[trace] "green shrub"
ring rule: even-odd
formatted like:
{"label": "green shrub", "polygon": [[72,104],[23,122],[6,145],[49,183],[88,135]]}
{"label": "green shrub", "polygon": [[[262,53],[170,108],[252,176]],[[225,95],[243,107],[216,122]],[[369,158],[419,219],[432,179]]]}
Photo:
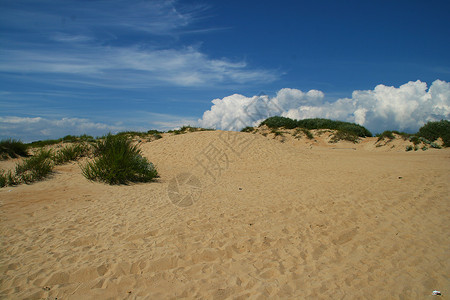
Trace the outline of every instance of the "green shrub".
{"label": "green shrub", "polygon": [[370,137],[372,136],[371,132],[364,127],[360,125],[353,123],[318,118],[312,119],[294,120],[286,117],[274,116],[276,117],[271,117],[263,121],[259,126],[267,125],[270,128],[278,128],[283,127],[287,129],[300,128],[305,128],[309,130],[318,129],[327,129],[336,130],[344,132],[361,137]]}
{"label": "green shrub", "polygon": [[83,135],[78,136],[66,135],[65,137],[57,139],[41,140],[32,142],[28,144],[28,146],[33,147],[37,147],[41,148],[47,146],[54,145],[60,143],[68,143],[87,142],[91,142],[89,143],[95,142],[95,139],[91,136],[85,134]]}
{"label": "green shrub", "polygon": [[289,118],[279,116],[275,116],[267,119],[262,122],[259,126],[261,126],[265,125],[270,128],[278,128],[283,127],[287,129],[292,129],[298,127],[297,123],[298,122]]}
{"label": "green shrub", "polygon": [[273,129],[272,128],[271,133],[273,133],[275,137],[278,136],[284,136],[282,132],[275,129]]}
{"label": "green shrub", "polygon": [[358,143],[359,142],[359,138],[358,135],[355,134],[350,132],[337,130],[339,131],[335,132],[331,138],[330,142],[332,143],[336,143],[341,140],[349,141],[354,143]]}
{"label": "green shrub", "polygon": [[293,134],[294,137],[298,139],[302,138],[301,137],[300,133],[302,133],[309,139],[314,139],[314,136],[311,131],[305,128],[297,128]]}
{"label": "green shrub", "polygon": [[429,122],[423,126],[419,129],[418,135],[432,142],[436,141],[439,137],[442,138],[445,147],[450,147],[450,121],[446,120],[440,120],[442,121],[433,122]]}
{"label": "green shrub", "polygon": [[83,175],[89,180],[105,182],[109,184],[126,184],[129,182],[149,182],[158,176],[156,169],[147,159],[141,156],[141,151],[137,146],[132,144],[131,140],[125,136],[116,136],[109,134],[104,140],[98,141],[95,147],[95,154],[98,156],[92,161],[81,167]]}
{"label": "green shrub", "polygon": [[311,131],[305,128],[301,128],[301,131],[305,134],[308,139],[313,139],[314,137],[314,136],[311,132]]}
{"label": "green shrub", "polygon": [[154,139],[157,140],[162,138],[164,137],[160,134],[153,134]]}
{"label": "green shrub", "polygon": [[431,142],[430,145],[431,147],[437,149],[441,149],[441,146],[434,142]]}
{"label": "green shrub", "polygon": [[26,159],[22,162],[16,165],[15,173],[16,181],[17,183],[21,182],[25,183],[29,183],[44,179],[52,172],[53,166],[52,156],[51,151],[47,150],[42,150],[31,157]]}
{"label": "green shrub", "polygon": [[68,146],[66,146],[62,148],[54,155],[53,159],[56,164],[62,164],[67,162],[76,160],[87,155],[89,151],[89,147],[87,144],[81,143],[77,143],[79,144],[75,144]]}
{"label": "green shrub", "polygon": [[409,145],[407,146],[406,147],[406,151],[412,151],[413,150],[413,146]]}
{"label": "green shrub", "polygon": [[10,186],[14,186],[20,183],[20,181],[19,180],[11,170],[8,170],[6,173],[4,170],[0,170],[0,187]]}
{"label": "green shrub", "polygon": [[11,139],[4,139],[0,141],[0,157],[1,159],[14,158],[21,156],[28,156],[28,146],[20,141],[21,140]]}
{"label": "green shrub", "polygon": [[115,135],[120,136],[125,136],[130,138],[137,137],[143,138],[147,136],[149,134],[145,132],[131,131],[122,131],[124,132],[119,132]]}
{"label": "green shrub", "polygon": [[241,132],[253,132],[254,131],[254,127],[247,126],[249,127],[246,127],[242,129],[241,128]]}
{"label": "green shrub", "polygon": [[414,136],[411,136],[409,140],[411,141],[409,142],[412,142],[415,146],[421,143],[421,141],[418,136],[412,135]]}
{"label": "green shrub", "polygon": [[148,130],[147,133],[151,135],[159,134],[164,133],[157,130]]}
{"label": "green shrub", "polygon": [[384,131],[384,132],[378,135],[377,134],[378,139],[377,142],[378,142],[384,139],[384,138],[388,138],[390,140],[394,139],[396,137],[392,134],[395,132],[391,131]]}
{"label": "green shrub", "polygon": [[188,132],[205,131],[214,131],[215,129],[208,128],[194,127],[193,127],[189,125],[185,126],[183,126],[179,129],[177,130],[169,130],[168,133],[172,133],[176,135],[180,134],[184,134]]}
{"label": "green shrub", "polygon": [[6,175],[4,170],[2,169],[0,169],[0,188],[3,187],[7,186],[8,184]]}
{"label": "green shrub", "polygon": [[28,144],[30,147],[43,148],[43,147],[57,144],[61,142],[61,139],[51,139],[47,140],[41,140],[32,142]]}

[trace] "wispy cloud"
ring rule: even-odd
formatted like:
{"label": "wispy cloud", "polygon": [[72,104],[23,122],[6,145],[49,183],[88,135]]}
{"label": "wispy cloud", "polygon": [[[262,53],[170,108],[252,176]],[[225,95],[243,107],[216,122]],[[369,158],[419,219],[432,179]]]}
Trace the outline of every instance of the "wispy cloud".
{"label": "wispy cloud", "polygon": [[[158,36],[170,37],[188,32],[210,32],[209,28],[195,28],[194,24],[205,12],[206,6],[181,7],[176,1],[131,1],[92,1],[80,3],[75,1],[66,1],[45,11],[28,1],[29,6],[17,6],[11,5],[0,15],[4,18],[0,25],[10,30],[4,30],[3,45],[0,51],[0,72],[36,76],[50,84],[79,86],[88,85],[115,88],[144,88],[158,85],[191,87],[208,86],[220,84],[245,84],[253,82],[270,82],[276,80],[280,74],[276,71],[252,68],[244,61],[232,61],[226,58],[213,58],[203,53],[199,47],[177,44],[174,39],[169,42],[160,40]],[[138,31],[146,33],[139,40],[127,38]]]}
{"label": "wispy cloud", "polygon": [[79,135],[86,134],[94,136],[101,136],[110,132],[115,133],[128,130],[145,131],[151,129],[155,129],[165,131],[180,127],[184,125],[198,125],[197,118],[175,115],[137,111],[129,112],[124,115],[122,119],[118,120],[94,121],[89,118],[80,118],[66,117],[60,118],[49,115],[44,117],[14,116],[0,116],[0,139],[7,138],[13,138],[20,139],[25,142],[57,138],[67,135]]}
{"label": "wispy cloud", "polygon": [[99,122],[93,122],[87,119],[75,118],[71,118],[51,119],[39,117],[26,117],[9,116],[5,117],[0,117],[0,137],[5,138],[12,137],[21,139],[25,142],[29,142],[39,140],[62,137],[68,134],[77,135],[85,134],[86,133],[94,136],[98,136],[110,132],[117,132],[125,129],[124,127],[116,125],[107,124]]}

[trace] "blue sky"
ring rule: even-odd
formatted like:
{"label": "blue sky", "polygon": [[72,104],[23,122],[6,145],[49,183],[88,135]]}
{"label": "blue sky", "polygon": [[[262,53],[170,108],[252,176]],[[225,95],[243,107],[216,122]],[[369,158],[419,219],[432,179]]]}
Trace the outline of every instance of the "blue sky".
{"label": "blue sky", "polygon": [[[128,130],[168,129],[184,124],[199,125],[238,130],[230,121],[239,116],[243,104],[261,99],[275,103],[283,115],[299,118],[310,117],[330,117],[361,123],[376,133],[388,126],[412,131],[428,120],[449,118],[450,40],[450,1],[324,1],[117,1],[49,1],[0,0],[0,138],[13,137],[28,141],[84,133],[99,135],[109,131]],[[275,112],[247,117],[249,124]],[[309,90],[318,90],[314,97],[306,96]]]}

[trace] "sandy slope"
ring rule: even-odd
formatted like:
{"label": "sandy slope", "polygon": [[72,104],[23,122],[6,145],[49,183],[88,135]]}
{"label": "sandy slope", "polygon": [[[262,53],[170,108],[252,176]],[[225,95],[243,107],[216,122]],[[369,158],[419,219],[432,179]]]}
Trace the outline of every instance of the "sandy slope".
{"label": "sandy slope", "polygon": [[380,150],[367,141],[360,144],[342,143],[330,145],[321,140],[313,141],[290,139],[283,142],[256,134],[215,131],[171,136],[141,145],[145,155],[158,167],[161,177],[157,182],[124,186],[109,186],[84,180],[76,163],[58,167],[52,179],[34,184],[0,189],[1,212],[0,297],[10,299],[164,299],[168,298],[241,299],[289,298],[294,299],[428,299],[435,288],[441,290],[444,299],[450,292],[450,230],[449,211],[450,149],[406,152],[403,147]]}

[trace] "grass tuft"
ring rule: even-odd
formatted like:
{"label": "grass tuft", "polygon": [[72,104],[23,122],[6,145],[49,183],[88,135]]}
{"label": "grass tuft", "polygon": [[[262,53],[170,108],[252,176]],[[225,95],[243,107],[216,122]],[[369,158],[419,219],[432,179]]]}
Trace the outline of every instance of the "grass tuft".
{"label": "grass tuft", "polygon": [[438,138],[442,138],[444,147],[450,147],[450,121],[446,120],[440,120],[442,121],[434,122],[429,122],[423,126],[419,129],[418,136],[422,137],[432,142],[436,141]]}
{"label": "grass tuft", "polygon": [[42,150],[31,157],[26,159],[22,162],[16,165],[15,174],[15,180],[10,180],[16,184],[22,183],[30,183],[41,180],[47,177],[52,171],[54,165],[52,159],[52,154],[50,150]]}
{"label": "grass tuft", "polygon": [[94,181],[101,181],[110,184],[126,184],[130,182],[148,182],[159,176],[154,165],[141,155],[141,151],[137,145],[133,145],[131,140],[125,136],[116,136],[109,134],[102,140],[96,143],[94,152],[97,157],[92,161],[81,167],[83,175],[88,179]]}
{"label": "grass tuft", "polygon": [[216,129],[208,128],[195,127],[188,125],[186,126],[182,126],[180,129],[176,130],[169,130],[168,133],[172,133],[175,135],[188,133],[187,132],[207,131],[213,131]]}
{"label": "grass tuft", "polygon": [[28,146],[20,141],[21,140],[11,139],[4,139],[0,141],[0,158],[2,159],[15,158],[21,156],[25,157],[28,156]]}
{"label": "grass tuft", "polygon": [[78,159],[87,155],[90,149],[90,148],[87,144],[83,143],[76,143],[78,144],[69,145],[62,148],[52,157],[56,165],[67,163],[66,162],[78,160]]}
{"label": "grass tuft", "polygon": [[252,132],[256,129],[254,127],[248,126],[246,127],[242,129],[241,128],[241,132]]}
{"label": "grass tuft", "polygon": [[354,143],[358,143],[359,142],[359,138],[358,135],[357,135],[352,132],[350,132],[338,130],[337,132],[332,135],[330,142],[332,143],[336,143],[341,140],[349,141]]}
{"label": "grass tuft", "polygon": [[384,139],[384,138],[388,138],[390,140],[396,139],[394,138],[396,137],[392,134],[395,132],[391,131],[385,131],[382,133],[377,135],[378,139],[377,142],[378,142]]}

